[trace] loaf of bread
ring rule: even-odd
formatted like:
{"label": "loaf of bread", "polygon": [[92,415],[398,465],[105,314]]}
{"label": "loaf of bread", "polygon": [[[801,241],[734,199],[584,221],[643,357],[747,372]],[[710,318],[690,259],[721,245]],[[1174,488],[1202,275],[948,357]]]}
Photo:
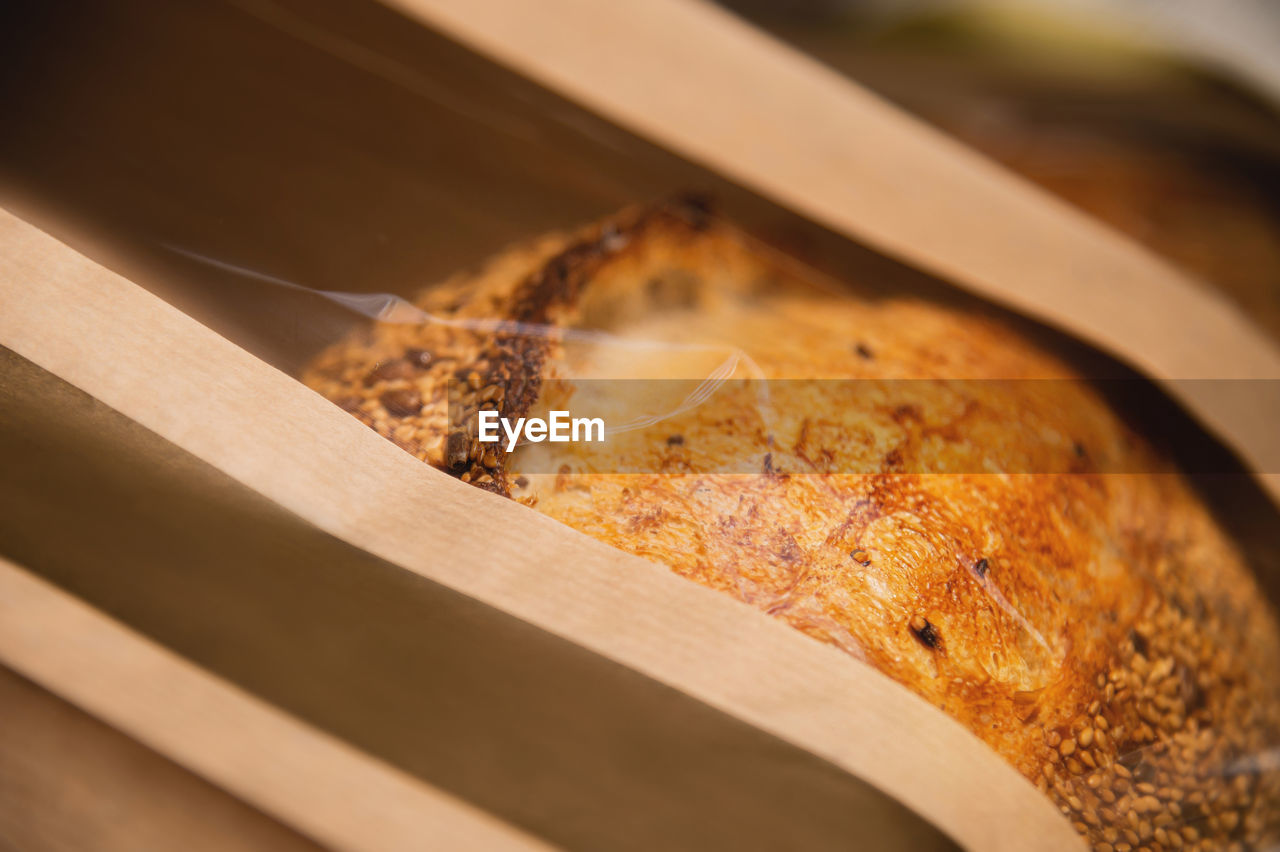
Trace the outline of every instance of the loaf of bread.
{"label": "loaf of bread", "polygon": [[[1280,628],[1241,556],[1182,477],[1127,427],[1067,364],[992,318],[907,297],[865,297],[765,252],[694,203],[677,202],[625,212],[575,233],[553,235],[507,251],[473,274],[460,275],[421,294],[422,322],[380,323],[321,354],[304,381],[405,450],[482,488],[520,500],[576,529],[742,600],[872,665],[963,723],[1046,793],[1097,850],[1247,849],[1280,842]],[[518,449],[474,440],[475,413],[488,407],[511,419],[539,409],[547,382],[570,358],[602,361],[627,341],[710,344],[741,355],[756,373],[770,382],[777,422],[750,417],[749,386],[727,387],[714,403],[672,413],[661,425],[667,440],[621,441],[611,471],[596,471],[568,445],[551,472]],[[688,458],[733,445],[767,447],[754,473],[701,471]],[[911,398],[918,379],[962,380],[923,398]],[[677,359],[661,368],[693,379],[705,365]],[[879,381],[877,394],[856,393],[840,379]]]}

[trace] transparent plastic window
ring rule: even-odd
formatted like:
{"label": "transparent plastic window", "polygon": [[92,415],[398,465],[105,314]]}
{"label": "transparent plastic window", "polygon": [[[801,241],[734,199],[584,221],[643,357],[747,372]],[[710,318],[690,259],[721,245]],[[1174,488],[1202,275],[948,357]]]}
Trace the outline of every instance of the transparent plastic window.
{"label": "transparent plastic window", "polygon": [[[1034,780],[1099,848],[1258,845],[1274,830],[1275,774],[1277,628],[1240,556],[1166,456],[1151,448],[1106,402],[1108,380],[1088,382],[1067,363],[991,317],[928,303],[910,295],[869,299],[771,251],[691,201],[631,209],[574,233],[517,245],[472,274],[426,290],[412,307],[396,302],[377,324],[320,354],[303,379],[405,450],[482,488],[509,496],[615,546],[663,562],[685,577],[733,595],[889,674],[964,722]],[[553,413],[600,422],[599,440],[589,440],[565,425],[562,443],[518,425]],[[1135,393],[1134,379],[1112,379],[1111,396]],[[1239,383],[1229,392],[1271,392],[1267,384]]]}

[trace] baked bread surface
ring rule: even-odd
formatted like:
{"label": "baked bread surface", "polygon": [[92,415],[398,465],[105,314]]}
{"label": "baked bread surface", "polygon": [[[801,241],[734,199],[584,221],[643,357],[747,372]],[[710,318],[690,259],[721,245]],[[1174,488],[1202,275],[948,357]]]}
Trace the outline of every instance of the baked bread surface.
{"label": "baked bread surface", "polygon": [[[507,251],[481,269],[430,288],[417,301],[419,322],[381,323],[320,355],[304,381],[413,454],[481,487],[507,495],[616,547],[662,563],[686,578],[737,597],[881,670],[965,725],[1047,793],[1097,850],[1259,848],[1280,839],[1280,778],[1267,765],[1280,741],[1280,637],[1275,618],[1238,552],[1177,472],[1134,436],[1070,367],[993,319],[908,298],[866,298],[773,256],[692,204],[631,210],[572,235],[553,235]],[[561,386],[543,379],[626,366],[632,376],[696,378],[726,357],[763,379],[868,381],[771,381],[771,418],[762,418],[753,385],[726,383],[711,402],[662,421],[667,440],[623,437],[611,454],[612,471],[568,445],[553,472],[527,451],[474,441],[474,416],[484,406],[513,418],[544,409]],[[699,472],[689,459],[740,454],[743,446],[761,448],[758,472]],[[638,362],[629,342],[673,344]]]}

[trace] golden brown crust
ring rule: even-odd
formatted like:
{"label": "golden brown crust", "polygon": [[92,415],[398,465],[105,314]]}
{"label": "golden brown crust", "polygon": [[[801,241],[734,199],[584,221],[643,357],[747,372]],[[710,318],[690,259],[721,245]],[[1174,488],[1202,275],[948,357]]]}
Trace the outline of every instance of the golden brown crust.
{"label": "golden brown crust", "polygon": [[[1280,643],[1276,623],[1241,559],[1184,482],[1128,431],[1086,386],[1043,397],[1028,382],[1002,388],[977,381],[915,399],[908,383],[887,383],[876,403],[850,398],[844,383],[782,383],[774,402],[792,416],[764,425],[752,419],[747,391],[728,388],[716,401],[665,422],[680,442],[624,441],[618,452],[643,473],[582,475],[570,450],[568,472],[546,476],[522,470],[528,459],[474,443],[461,428],[484,405],[516,417],[537,405],[542,377],[563,362],[562,328],[585,328],[650,340],[711,339],[746,355],[767,378],[1072,378],[1073,371],[996,322],[909,300],[872,301],[830,291],[769,257],[693,205],[625,212],[572,238],[554,237],[504,254],[483,272],[428,292],[418,303],[440,320],[505,319],[498,328],[440,324],[385,326],[323,354],[305,380],[412,453],[492,490],[515,496],[565,523],[625,550],[665,563],[682,576],[746,600],[816,638],[845,648],[959,719],[1047,792],[1098,849],[1226,848],[1276,839],[1280,799],[1277,777],[1249,763],[1277,743]],[[745,436],[771,448],[760,474],[691,474],[683,453],[693,446],[712,452]],[[1002,469],[1048,471],[1032,475],[896,473],[948,459],[960,470],[980,470],[995,443]],[[1056,430],[1062,441],[1023,440],[1013,422],[1038,435]],[[1141,473],[1099,474],[1108,465]],[[457,381],[451,412],[445,385]]]}

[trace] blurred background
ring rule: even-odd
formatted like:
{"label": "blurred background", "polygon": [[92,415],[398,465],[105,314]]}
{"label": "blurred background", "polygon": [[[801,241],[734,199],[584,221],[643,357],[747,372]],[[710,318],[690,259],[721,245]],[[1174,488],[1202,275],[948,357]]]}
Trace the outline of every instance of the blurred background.
{"label": "blurred background", "polygon": [[1234,2],[1104,0],[724,0],[723,5],[1151,248],[1198,277],[1222,289],[1274,336],[1280,331],[1280,4],[1238,0]]}

